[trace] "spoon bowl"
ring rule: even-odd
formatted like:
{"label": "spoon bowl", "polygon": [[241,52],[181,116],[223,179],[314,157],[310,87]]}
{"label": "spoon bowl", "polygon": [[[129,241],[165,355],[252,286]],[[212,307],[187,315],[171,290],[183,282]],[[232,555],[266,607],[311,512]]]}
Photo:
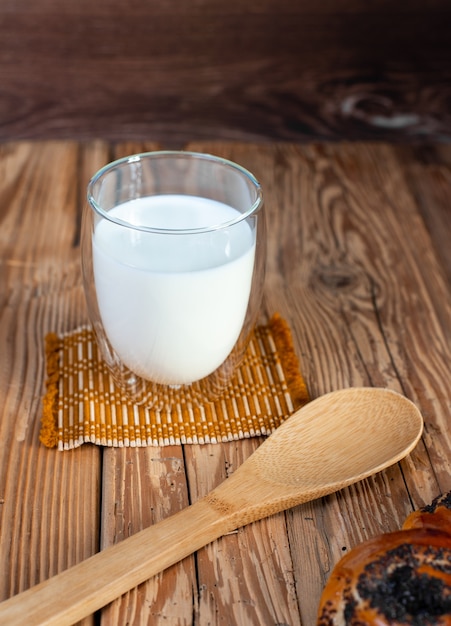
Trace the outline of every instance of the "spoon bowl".
{"label": "spoon bowl", "polygon": [[[376,388],[352,388],[332,392],[310,402],[284,422],[227,480],[209,494],[206,499],[217,500],[219,491],[223,511],[227,500],[229,515],[236,509],[240,521],[246,514],[246,523],[273,513],[334,492],[380,471],[402,459],[415,447],[422,434],[423,420],[418,408],[403,396],[391,390]],[[235,526],[244,525],[235,520]]]}
{"label": "spoon bowl", "polygon": [[[423,421],[420,413],[413,403],[397,393],[386,389],[364,388],[352,388],[330,393],[310,402],[300,411],[280,426],[274,434],[252,455],[250,462],[258,466],[261,476],[285,485],[292,484],[296,489],[303,488],[339,488],[379,471],[401,459],[413,449],[422,433]],[[268,456],[278,461],[269,464]]]}
{"label": "spoon bowl", "polygon": [[423,421],[420,413],[413,403],[393,391],[373,388],[351,388],[327,394],[309,403],[290,417],[226,480],[203,498],[184,510],[134,535],[38,585],[0,604],[0,623],[18,626],[68,626],[87,616],[122,594],[224,534],[248,523],[302,503],[334,492],[384,469],[402,459],[414,448],[422,434]]}

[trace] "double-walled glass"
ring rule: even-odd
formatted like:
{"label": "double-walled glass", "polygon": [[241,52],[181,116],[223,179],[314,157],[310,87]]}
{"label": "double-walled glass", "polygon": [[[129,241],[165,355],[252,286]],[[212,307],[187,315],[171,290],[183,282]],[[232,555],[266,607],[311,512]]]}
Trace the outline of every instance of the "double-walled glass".
{"label": "double-walled glass", "polygon": [[108,164],[97,173],[89,183],[82,230],[82,260],[84,284],[89,314],[100,351],[116,382],[132,401],[160,408],[171,405],[182,392],[185,400],[199,402],[216,399],[228,384],[241,361],[258,314],[263,288],[265,256],[265,230],[261,187],[253,175],[235,163],[207,154],[173,151],[163,151],[133,155]]}

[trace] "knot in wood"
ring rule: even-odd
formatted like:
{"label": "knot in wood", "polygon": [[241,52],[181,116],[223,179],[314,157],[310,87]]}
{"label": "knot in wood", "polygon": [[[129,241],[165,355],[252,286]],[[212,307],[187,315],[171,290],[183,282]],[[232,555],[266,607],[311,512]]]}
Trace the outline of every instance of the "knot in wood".
{"label": "knot in wood", "polygon": [[312,279],[317,283],[329,290],[334,291],[349,291],[353,290],[357,287],[359,280],[356,272],[352,268],[345,266],[336,266],[333,265],[320,267],[315,270]]}

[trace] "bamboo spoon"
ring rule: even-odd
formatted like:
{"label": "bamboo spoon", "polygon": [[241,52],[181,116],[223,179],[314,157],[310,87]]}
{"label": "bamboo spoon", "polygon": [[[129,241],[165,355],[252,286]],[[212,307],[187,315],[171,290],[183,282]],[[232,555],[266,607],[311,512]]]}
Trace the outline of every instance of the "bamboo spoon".
{"label": "bamboo spoon", "polygon": [[0,604],[0,623],[18,626],[63,626],[73,624],[144,581],[226,533],[251,522],[319,497],[329,494],[382,470],[403,458],[414,448],[422,433],[423,421],[418,409],[406,398],[389,390],[370,388],[352,388],[327,394],[309,403],[286,421],[224,482],[202,499],[178,513],[110,547],[75,566]]}

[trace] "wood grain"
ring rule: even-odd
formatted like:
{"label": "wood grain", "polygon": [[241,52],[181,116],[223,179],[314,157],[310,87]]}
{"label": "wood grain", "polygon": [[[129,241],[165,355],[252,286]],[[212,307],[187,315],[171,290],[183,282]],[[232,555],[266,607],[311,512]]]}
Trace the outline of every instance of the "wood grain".
{"label": "wood grain", "polygon": [[73,244],[77,223],[79,193],[86,182],[79,174],[95,164],[97,151],[94,144],[88,154],[75,143],[26,144],[1,145],[0,154],[1,285],[0,331],[2,351],[0,445],[1,506],[0,531],[1,574],[0,595],[2,599],[21,591],[78,562],[98,550],[98,542],[101,451],[87,447],[66,456],[44,449],[39,443],[39,421],[45,374],[42,348],[44,335],[53,330],[60,332],[80,323],[85,319],[84,300],[80,282],[79,251]]}
{"label": "wood grain", "polygon": [[[273,622],[312,625],[320,593],[330,570],[343,553],[367,537],[399,527],[408,512],[451,487],[449,418],[451,405],[449,385],[451,311],[449,246],[450,234],[451,147],[444,145],[412,146],[369,143],[259,144],[196,141],[184,146],[232,158],[255,173],[263,185],[269,230],[267,277],[262,317],[278,310],[291,326],[299,360],[312,397],[336,388],[357,385],[385,386],[404,393],[419,406],[427,423],[423,441],[401,465],[327,498],[301,506],[230,535],[115,602],[99,618],[103,626],[128,621],[132,625],[164,623],[254,625]],[[136,143],[23,142],[0,144],[0,333],[2,364],[0,371],[0,587],[3,600],[119,539],[197,499],[231,472],[260,442],[256,439],[231,444],[150,450],[102,450],[89,445],[65,454],[47,450],[38,443],[40,404],[44,386],[43,337],[49,330],[68,331],[86,320],[78,257],[80,219],[87,179],[111,158],[156,146],[142,138]],[[83,4],[76,3],[67,13],[83,14]],[[440,15],[440,2],[431,4],[431,14]],[[16,8],[10,2],[1,8],[12,15]],[[102,2],[96,10],[108,14],[109,8]],[[40,5],[43,18],[52,3]],[[36,130],[42,121],[36,113]]]}
{"label": "wood grain", "polygon": [[450,139],[451,133],[449,102],[451,95],[450,6],[445,0],[422,3],[412,0],[393,3],[382,0],[366,3],[349,0],[316,3],[312,0],[267,0],[259,2],[197,0],[188,4],[135,0],[126,4],[104,1],[93,4],[85,0],[66,6],[55,0],[10,0],[0,6],[0,85],[0,140],[20,138],[63,138],[152,139],[178,146],[191,139],[264,140],[359,139],[363,140]]}

